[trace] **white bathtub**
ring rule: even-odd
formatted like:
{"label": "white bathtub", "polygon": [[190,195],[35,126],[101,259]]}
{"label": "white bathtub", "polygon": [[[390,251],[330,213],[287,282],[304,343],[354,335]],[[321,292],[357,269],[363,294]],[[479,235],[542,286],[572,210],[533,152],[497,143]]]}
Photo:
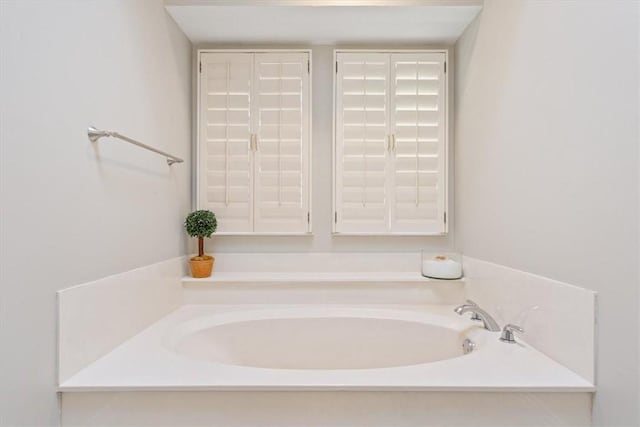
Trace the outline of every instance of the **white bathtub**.
{"label": "white bathtub", "polygon": [[[217,271],[210,279],[183,278],[181,287],[145,270],[134,275],[69,289],[60,296],[60,400],[63,426],[127,426],[138,425],[241,427],[272,426],[458,426],[471,427],[504,425],[523,427],[535,425],[589,426],[593,385],[523,342],[511,345],[498,341],[499,333],[486,332],[478,324],[453,312],[454,306],[463,302],[469,291],[478,292],[478,288],[461,281],[430,281],[409,269],[419,263],[419,255],[395,254],[314,254],[314,264],[327,271],[265,273]],[[585,325],[584,331],[593,325],[582,309],[573,319],[553,315],[566,296],[543,302],[551,323],[526,325],[527,331],[519,340],[536,339],[558,325]],[[242,254],[220,263],[241,270],[248,264],[267,267],[280,262],[304,271],[307,254],[273,254],[266,257]],[[396,271],[359,272],[345,269],[373,265],[386,268],[399,262],[407,263]],[[477,344],[474,351],[464,356],[461,343],[468,338]],[[564,342],[558,348],[577,352],[586,347]],[[546,345],[556,344],[557,334],[549,334]],[[492,292],[498,288],[482,285]]]}
{"label": "white bathtub", "polygon": [[[302,304],[297,306],[252,304],[248,305],[185,305],[121,345],[60,385],[61,391],[224,390],[361,390],[481,391],[593,391],[593,385],[561,365],[525,344],[505,344],[498,340],[499,334],[486,331],[476,323],[453,313],[453,306],[374,306]],[[466,338],[476,344],[475,351],[465,355],[461,346]]]}

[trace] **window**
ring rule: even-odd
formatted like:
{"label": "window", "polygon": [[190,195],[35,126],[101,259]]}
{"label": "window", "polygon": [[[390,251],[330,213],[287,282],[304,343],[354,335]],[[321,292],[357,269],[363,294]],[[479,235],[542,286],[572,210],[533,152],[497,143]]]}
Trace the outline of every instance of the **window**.
{"label": "window", "polygon": [[256,233],[305,233],[310,231],[310,84],[310,52],[288,51],[254,52],[201,51],[199,57],[198,174],[197,182],[198,209],[211,209],[218,217],[219,233],[233,234]]}
{"label": "window", "polygon": [[334,183],[334,229],[336,233],[359,234],[446,234],[447,168],[447,98],[446,51],[404,52],[336,52]]}

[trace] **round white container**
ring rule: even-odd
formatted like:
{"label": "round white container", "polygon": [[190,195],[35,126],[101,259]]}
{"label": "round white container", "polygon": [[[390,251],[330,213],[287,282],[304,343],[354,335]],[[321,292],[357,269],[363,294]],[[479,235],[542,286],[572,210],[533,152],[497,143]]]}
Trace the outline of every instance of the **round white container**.
{"label": "round white container", "polygon": [[429,278],[453,280],[454,279],[459,279],[463,276],[462,261],[460,254],[423,252],[422,255],[422,275]]}

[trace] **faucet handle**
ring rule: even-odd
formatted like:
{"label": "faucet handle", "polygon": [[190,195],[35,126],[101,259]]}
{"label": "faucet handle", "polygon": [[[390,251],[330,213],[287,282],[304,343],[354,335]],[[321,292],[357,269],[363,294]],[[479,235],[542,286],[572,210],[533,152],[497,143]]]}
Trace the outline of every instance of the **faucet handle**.
{"label": "faucet handle", "polygon": [[466,303],[473,306],[478,307],[478,304],[474,302],[474,301],[470,299],[466,299]]}
{"label": "faucet handle", "polygon": [[522,327],[512,324],[508,324],[504,326],[500,339],[501,341],[512,344],[516,342],[514,335],[515,332],[520,333],[524,333],[524,329]]}

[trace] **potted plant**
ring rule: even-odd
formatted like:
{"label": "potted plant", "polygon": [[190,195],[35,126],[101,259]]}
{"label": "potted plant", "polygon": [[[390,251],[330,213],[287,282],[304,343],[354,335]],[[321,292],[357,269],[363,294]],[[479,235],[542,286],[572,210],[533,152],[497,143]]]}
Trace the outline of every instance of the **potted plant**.
{"label": "potted plant", "polygon": [[191,258],[189,261],[193,278],[201,278],[210,277],[215,259],[215,257],[204,254],[204,237],[210,238],[213,233],[215,233],[217,226],[217,220],[215,214],[208,210],[198,210],[189,214],[186,218],[184,226],[189,236],[198,238],[198,255]]}

